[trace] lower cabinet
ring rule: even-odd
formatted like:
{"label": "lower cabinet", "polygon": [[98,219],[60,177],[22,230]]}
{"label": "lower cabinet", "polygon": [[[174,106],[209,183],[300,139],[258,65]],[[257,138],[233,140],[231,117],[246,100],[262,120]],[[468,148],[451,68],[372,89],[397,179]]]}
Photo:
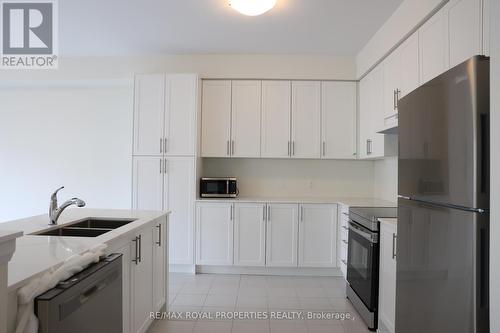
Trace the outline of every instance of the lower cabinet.
{"label": "lower cabinet", "polygon": [[167,221],[165,220],[152,225],[151,224],[141,229],[127,242],[116,248],[110,245],[110,251],[122,254],[123,316],[123,333],[138,333],[146,332],[152,321],[150,317],[150,313],[161,309],[165,303],[167,291],[166,288],[167,283],[166,276],[167,253],[164,240],[167,234]]}
{"label": "lower cabinet", "polygon": [[337,204],[302,204],[299,208],[299,232],[298,263],[299,267],[337,267],[337,208]]}
{"label": "lower cabinet", "polygon": [[266,246],[266,266],[271,267],[297,267],[298,221],[298,204],[267,204],[267,211]]}
{"label": "lower cabinet", "polygon": [[234,210],[235,214],[234,219],[234,266],[265,266],[265,256],[266,246],[265,242],[266,232],[266,220],[267,206],[263,203],[234,203]]}
{"label": "lower cabinet", "polygon": [[379,288],[379,322],[383,324],[390,333],[393,333],[395,329],[395,313],[396,291],[396,248],[397,226],[387,223],[380,223],[380,265]]}
{"label": "lower cabinet", "polygon": [[339,204],[338,210],[339,212],[338,216],[339,226],[338,233],[339,235],[338,240],[338,244],[337,248],[339,249],[338,264],[340,268],[343,278],[347,281],[347,262],[348,246],[349,224],[349,206],[343,204]]}
{"label": "lower cabinet", "polygon": [[232,203],[213,203],[203,202],[196,205],[196,264],[201,265],[233,265],[233,233],[234,207]]}

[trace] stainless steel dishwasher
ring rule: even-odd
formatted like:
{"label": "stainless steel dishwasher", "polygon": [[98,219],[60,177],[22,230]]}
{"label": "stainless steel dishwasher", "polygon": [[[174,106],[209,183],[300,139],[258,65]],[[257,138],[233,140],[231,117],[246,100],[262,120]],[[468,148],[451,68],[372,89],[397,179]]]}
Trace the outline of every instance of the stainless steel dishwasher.
{"label": "stainless steel dishwasher", "polygon": [[35,298],[35,312],[39,320],[39,333],[86,333],[90,332],[97,333],[122,333],[122,254],[112,254],[103,258],[97,263],[91,265],[84,270],[59,284],[54,288]]}

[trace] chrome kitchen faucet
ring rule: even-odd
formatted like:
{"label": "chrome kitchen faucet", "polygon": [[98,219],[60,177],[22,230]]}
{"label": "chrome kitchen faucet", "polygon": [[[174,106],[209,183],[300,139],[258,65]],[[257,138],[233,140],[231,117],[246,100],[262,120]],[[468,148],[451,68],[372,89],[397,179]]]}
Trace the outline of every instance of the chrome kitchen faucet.
{"label": "chrome kitchen faucet", "polygon": [[83,207],[86,205],[84,201],[78,198],[73,198],[65,202],[59,207],[58,208],[57,194],[60,190],[64,189],[64,185],[54,192],[51,196],[49,211],[50,224],[52,225],[56,225],[59,217],[64,210],[68,207],[72,205],[77,205],[77,207]]}

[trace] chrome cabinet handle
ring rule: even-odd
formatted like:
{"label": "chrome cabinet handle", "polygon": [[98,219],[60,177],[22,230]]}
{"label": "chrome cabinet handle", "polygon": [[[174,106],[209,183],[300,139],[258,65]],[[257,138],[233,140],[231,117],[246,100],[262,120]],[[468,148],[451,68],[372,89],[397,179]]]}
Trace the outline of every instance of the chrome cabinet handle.
{"label": "chrome cabinet handle", "polygon": [[266,221],[266,215],[267,209],[265,205],[263,207],[263,221]]}
{"label": "chrome cabinet handle", "polygon": [[159,172],[161,175],[162,171],[162,159],[160,159],[159,163],[160,161],[160,165],[159,169],[160,171]]}
{"label": "chrome cabinet handle", "polygon": [[303,210],[303,206],[301,206],[300,209],[300,219],[303,223],[304,217]]}
{"label": "chrome cabinet handle", "polygon": [[233,205],[231,205],[230,208],[230,221],[233,221],[234,218],[233,213]]}
{"label": "chrome cabinet handle", "polygon": [[342,258],[341,262],[345,265],[347,266],[347,264],[346,260],[343,260]]}
{"label": "chrome cabinet handle", "polygon": [[158,139],[160,140],[160,153],[163,153],[163,142],[162,138]]}
{"label": "chrome cabinet handle", "polygon": [[291,143],[292,142],[288,141],[288,156],[291,156]]}
{"label": "chrome cabinet handle", "polygon": [[326,143],[324,140],[322,144],[322,148],[323,154],[321,155],[326,156]]}
{"label": "chrome cabinet handle", "polygon": [[160,248],[162,245],[162,227],[161,223],[155,227],[159,228],[158,229],[158,241],[156,243]]}
{"label": "chrome cabinet handle", "polygon": [[349,230],[349,228],[345,226],[342,226],[343,229],[348,230]]}
{"label": "chrome cabinet handle", "polygon": [[163,173],[166,174],[167,172],[167,159],[165,159],[164,162],[163,169]]}
{"label": "chrome cabinet handle", "polygon": [[396,242],[397,236],[394,232],[393,234],[392,243],[392,259],[395,259],[396,257]]}
{"label": "chrome cabinet handle", "polygon": [[295,141],[292,141],[292,155],[295,156]]}
{"label": "chrome cabinet handle", "polygon": [[395,110],[397,110],[399,107],[399,102],[401,90],[400,89],[396,89],[396,106]]}
{"label": "chrome cabinet handle", "polygon": [[270,221],[271,219],[271,207],[269,206],[267,206],[267,220]]}
{"label": "chrome cabinet handle", "polygon": [[168,142],[166,136],[164,139],[164,152],[167,153],[167,144]]}
{"label": "chrome cabinet handle", "polygon": [[227,140],[226,144],[227,148],[226,146],[226,152],[227,156],[230,156],[230,142],[231,141]]}
{"label": "chrome cabinet handle", "polygon": [[234,155],[235,151],[235,142],[233,139],[231,142],[231,155]]}
{"label": "chrome cabinet handle", "polygon": [[342,240],[343,243],[347,245],[348,245],[348,241],[344,240]]}
{"label": "chrome cabinet handle", "polygon": [[138,238],[138,247],[139,249],[138,254],[139,252],[138,257],[138,261],[139,263],[142,262],[142,235],[139,235]]}
{"label": "chrome cabinet handle", "polygon": [[396,90],[393,90],[393,110],[396,110]]}
{"label": "chrome cabinet handle", "polygon": [[342,212],[343,215],[348,216],[349,216],[349,214],[345,212]]}
{"label": "chrome cabinet handle", "polygon": [[371,139],[367,139],[367,155],[370,155],[372,152],[372,141]]}
{"label": "chrome cabinet handle", "polygon": [[138,252],[138,237],[136,237],[132,240],[135,244],[135,258],[131,260],[133,261],[131,262],[134,262],[137,266],[139,261]]}

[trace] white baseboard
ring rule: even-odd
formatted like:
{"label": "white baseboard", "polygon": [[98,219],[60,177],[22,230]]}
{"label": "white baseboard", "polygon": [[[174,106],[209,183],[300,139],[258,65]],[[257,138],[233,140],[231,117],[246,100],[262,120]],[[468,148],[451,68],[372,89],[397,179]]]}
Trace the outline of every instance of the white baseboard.
{"label": "white baseboard", "polygon": [[188,265],[174,264],[170,264],[169,267],[169,272],[176,273],[187,273],[194,274],[196,273],[195,269],[195,265]]}
{"label": "white baseboard", "polygon": [[259,275],[272,275],[295,276],[330,276],[341,277],[342,275],[339,268],[296,268],[274,267],[251,267],[229,266],[196,265],[196,273],[228,274],[236,274]]}

